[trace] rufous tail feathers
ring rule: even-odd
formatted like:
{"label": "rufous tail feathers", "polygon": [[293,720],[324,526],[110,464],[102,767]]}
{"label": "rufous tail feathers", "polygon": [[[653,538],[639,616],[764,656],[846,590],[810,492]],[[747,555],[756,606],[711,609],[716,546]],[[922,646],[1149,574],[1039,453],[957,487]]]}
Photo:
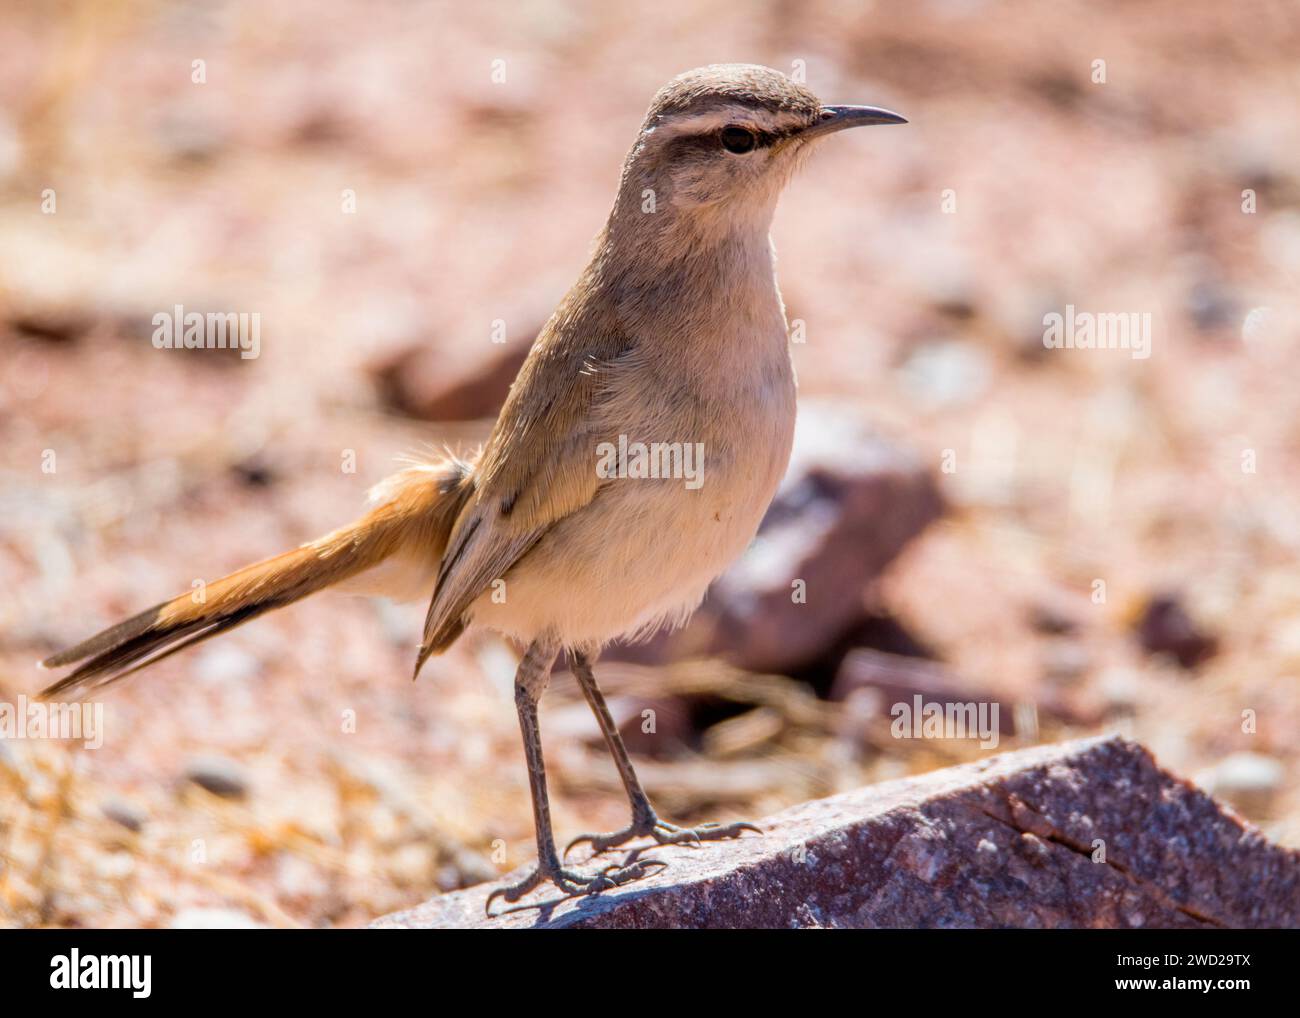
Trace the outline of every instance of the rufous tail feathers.
{"label": "rufous tail feathers", "polygon": [[436,463],[408,468],[387,479],[372,492],[373,507],[357,521],[298,548],[241,569],[194,592],[165,601],[41,662],[44,668],[58,668],[79,663],[75,670],[41,692],[44,699],[63,694],[84,695],[176,652],[220,634],[258,616],[336,584],[367,587],[365,574],[384,564],[402,566],[401,572],[435,577],[453,525],[469,490],[472,464],[449,457]]}

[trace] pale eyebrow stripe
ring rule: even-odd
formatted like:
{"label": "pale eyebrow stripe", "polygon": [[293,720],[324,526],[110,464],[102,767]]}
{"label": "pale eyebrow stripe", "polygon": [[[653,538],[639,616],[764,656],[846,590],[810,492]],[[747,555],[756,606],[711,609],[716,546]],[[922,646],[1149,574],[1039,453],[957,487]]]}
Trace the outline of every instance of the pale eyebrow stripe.
{"label": "pale eyebrow stripe", "polygon": [[804,126],[806,120],[797,113],[774,114],[766,111],[757,111],[750,107],[732,104],[701,113],[690,115],[671,115],[661,118],[651,130],[674,136],[684,134],[705,134],[732,124],[737,124],[770,133],[780,133],[792,128]]}

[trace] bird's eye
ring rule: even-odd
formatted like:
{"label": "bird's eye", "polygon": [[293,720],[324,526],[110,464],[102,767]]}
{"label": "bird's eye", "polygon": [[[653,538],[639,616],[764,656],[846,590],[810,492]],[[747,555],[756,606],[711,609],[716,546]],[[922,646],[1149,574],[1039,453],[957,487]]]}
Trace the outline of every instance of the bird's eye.
{"label": "bird's eye", "polygon": [[740,154],[750,152],[755,148],[757,141],[755,134],[746,128],[735,126],[727,126],[721,132],[720,139],[723,147],[730,152]]}

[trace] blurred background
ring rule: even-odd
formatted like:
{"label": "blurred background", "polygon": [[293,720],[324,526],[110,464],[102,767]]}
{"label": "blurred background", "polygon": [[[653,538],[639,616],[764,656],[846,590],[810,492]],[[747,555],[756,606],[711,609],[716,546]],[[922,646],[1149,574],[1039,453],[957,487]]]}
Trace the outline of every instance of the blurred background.
{"label": "blurred background", "polygon": [[[837,136],[787,191],[773,227],[801,387],[801,432],[789,483],[758,542],[683,633],[614,655],[599,670],[660,813],[676,821],[760,816],[805,799],[988,755],[975,741],[893,739],[889,706],[912,697],[1000,704],[1000,750],[1113,730],[1130,734],[1285,844],[1300,847],[1300,395],[1295,363],[1300,344],[1300,12],[1282,0],[803,2],[312,2],[63,2],[5,4],[0,43],[0,702],[34,694],[48,680],[32,662],[122,616],[346,522],[400,455],[481,441],[529,342],[582,267],[651,94],[677,72],[710,62],[756,61],[799,76],[826,101],[883,104],[908,116],[910,126]],[[57,741],[0,741],[0,924],[16,926],[356,925],[442,890],[493,878],[532,859],[532,819],[510,688],[516,651],[490,635],[465,639],[408,681],[423,608],[323,595],[169,661],[104,694],[105,746],[92,751]],[[627,806],[572,678],[559,674],[542,708],[558,835],[622,826]],[[184,310],[260,314],[260,355],[155,349],[153,314]],[[1046,349],[1044,314],[1082,311],[1151,315],[1152,351]]]}

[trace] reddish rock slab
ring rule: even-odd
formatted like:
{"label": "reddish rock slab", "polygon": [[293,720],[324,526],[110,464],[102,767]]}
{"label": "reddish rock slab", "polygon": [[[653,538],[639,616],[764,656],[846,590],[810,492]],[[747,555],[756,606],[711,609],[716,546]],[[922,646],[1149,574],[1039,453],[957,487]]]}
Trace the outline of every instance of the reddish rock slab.
{"label": "reddish rock slab", "polygon": [[1300,927],[1300,853],[1271,844],[1263,835],[1193,785],[1159,768],[1146,748],[1118,737],[1028,749],[799,805],[762,821],[765,834],[700,847],[656,849],[651,854],[670,862],[668,869],[621,889],[573,900],[538,891],[519,909],[488,920],[483,907],[492,884],[458,891],[375,921],[374,928],[547,928],[1210,927]]}
{"label": "reddish rock slab", "polygon": [[381,402],[390,409],[414,418],[431,421],[465,421],[496,416],[528,352],[528,342],[497,346],[485,345],[480,354],[467,360],[451,358],[435,347],[419,344],[397,351],[370,365],[370,373],[378,389]]}

